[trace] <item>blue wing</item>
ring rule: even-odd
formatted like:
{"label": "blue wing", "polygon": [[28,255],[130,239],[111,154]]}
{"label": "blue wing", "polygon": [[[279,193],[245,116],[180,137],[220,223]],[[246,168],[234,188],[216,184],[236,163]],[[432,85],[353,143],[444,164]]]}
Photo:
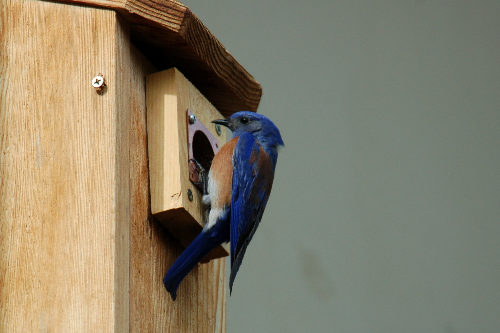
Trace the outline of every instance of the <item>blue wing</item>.
{"label": "blue wing", "polygon": [[231,258],[230,291],[232,291],[232,286],[236,275],[242,262],[246,249],[254,234],[261,220],[271,189],[274,176],[274,168],[270,157],[257,143],[251,134],[247,133],[243,133],[239,137],[238,141],[234,150],[233,161],[233,173],[232,188],[230,232]]}

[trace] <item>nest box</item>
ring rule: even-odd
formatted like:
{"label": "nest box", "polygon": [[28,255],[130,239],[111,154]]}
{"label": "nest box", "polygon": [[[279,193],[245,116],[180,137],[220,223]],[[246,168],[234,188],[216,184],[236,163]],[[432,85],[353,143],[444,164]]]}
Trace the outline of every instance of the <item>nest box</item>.
{"label": "nest box", "polygon": [[[205,208],[202,203],[203,186],[202,181],[203,174],[207,175],[213,158],[220,146],[226,142],[226,130],[210,122],[224,117],[178,69],[174,68],[148,75],[146,79],[146,93],[148,140],[152,214],[166,226],[185,248],[200,233],[205,221]],[[228,255],[227,246],[221,246],[210,253],[205,259],[206,261]]]}
{"label": "nest box", "polygon": [[[211,122],[241,110],[256,111],[262,92],[260,86],[186,6],[175,0],[62,0],[52,1],[0,0],[0,319],[0,332],[225,332],[225,260],[212,260],[193,269],[180,286],[182,296],[174,304],[162,284],[162,278],[183,249],[202,229],[204,212],[201,204],[200,173],[209,168],[213,156],[226,139],[225,130],[219,131]],[[227,255],[227,250],[220,247],[207,256],[206,260]]]}

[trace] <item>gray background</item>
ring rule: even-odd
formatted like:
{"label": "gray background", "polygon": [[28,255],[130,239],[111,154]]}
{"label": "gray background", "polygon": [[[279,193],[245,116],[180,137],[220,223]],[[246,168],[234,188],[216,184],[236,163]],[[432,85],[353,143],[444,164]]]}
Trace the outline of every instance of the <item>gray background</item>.
{"label": "gray background", "polygon": [[229,1],[183,0],[189,7],[263,87],[265,93],[258,111],[269,116],[281,130],[286,146],[280,153],[273,191],[261,224],[249,248],[228,302],[228,332],[500,332],[500,1],[494,1],[333,1]]}

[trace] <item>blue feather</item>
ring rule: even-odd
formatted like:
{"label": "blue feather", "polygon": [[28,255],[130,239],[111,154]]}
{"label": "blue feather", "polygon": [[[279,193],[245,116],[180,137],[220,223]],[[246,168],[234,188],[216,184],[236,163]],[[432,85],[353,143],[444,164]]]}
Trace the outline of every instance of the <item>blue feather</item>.
{"label": "blue feather", "polygon": [[[210,213],[215,212],[219,215],[207,223],[204,229],[175,262],[165,276],[163,281],[166,288],[174,300],[179,285],[184,278],[206,255],[223,242],[231,241],[231,269],[229,285],[231,293],[234,280],[240,267],[248,245],[252,238],[260,222],[269,197],[272,186],[279,148],[284,145],[279,130],[267,117],[249,111],[242,111],[236,113],[224,120],[216,120],[212,122],[228,127],[233,133],[233,138],[237,138],[236,144],[232,140],[221,149],[214,159],[224,155],[220,155],[226,146],[225,154],[231,149],[232,161],[231,168],[222,168],[222,170],[232,170],[232,180],[228,171],[221,171],[222,176],[226,176],[225,181],[217,180],[226,186],[231,179],[231,201],[217,204]],[[221,202],[216,188],[208,193],[211,202]],[[218,163],[227,163],[228,159],[220,158]]]}
{"label": "blue feather", "polygon": [[200,261],[214,249],[221,244],[229,241],[229,230],[227,218],[226,219],[226,223],[218,223],[208,230],[204,229],[186,249],[170,268],[163,280],[164,285],[175,302],[178,286],[185,277],[198,263]]}
{"label": "blue feather", "polygon": [[259,168],[260,159],[265,157],[261,155],[260,147],[254,138],[250,133],[241,133],[233,155],[233,172],[230,229],[231,227],[231,269],[229,285],[231,294],[235,277],[240,267],[247,248],[261,220],[271,189],[274,170],[274,166],[270,175],[262,174]]}

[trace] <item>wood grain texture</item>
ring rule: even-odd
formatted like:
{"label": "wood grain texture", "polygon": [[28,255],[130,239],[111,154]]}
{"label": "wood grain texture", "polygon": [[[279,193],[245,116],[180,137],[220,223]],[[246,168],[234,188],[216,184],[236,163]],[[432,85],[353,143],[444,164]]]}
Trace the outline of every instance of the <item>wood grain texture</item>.
{"label": "wood grain texture", "polygon": [[113,137],[115,149],[114,168],[115,175],[114,194],[114,208],[116,216],[114,220],[113,236],[114,246],[114,303],[114,332],[125,332],[129,331],[130,306],[129,302],[130,250],[130,228],[131,218],[130,205],[131,201],[130,182],[130,167],[129,158],[131,141],[129,137],[131,132],[130,123],[131,114],[130,110],[131,74],[130,67],[132,66],[130,52],[131,48],[128,22],[121,15],[116,14],[114,18],[115,24],[116,43],[114,44],[115,62],[115,74],[116,78],[115,87],[110,86],[109,91],[115,93],[115,109],[112,110],[114,131],[110,133]]}
{"label": "wood grain texture", "polygon": [[130,172],[132,198],[131,203],[132,216],[130,245],[131,249],[130,256],[130,328],[132,332],[225,332],[226,295],[225,272],[225,259],[212,260],[209,264],[199,265],[188,275],[179,288],[177,301],[173,302],[163,286],[162,279],[166,272],[184,248],[150,212],[148,180],[148,146],[146,112],[146,76],[158,70],[132,45],[132,59],[131,110],[132,116],[131,129]]}
{"label": "wood grain texture", "polygon": [[[128,22],[113,11],[48,2],[23,0],[0,0],[0,139],[0,332],[225,332],[225,260],[215,260],[194,269],[180,286],[178,299],[174,304],[162,284],[162,277],[184,248],[150,214],[145,91],[145,76],[157,70],[130,42]],[[92,77],[99,73],[105,74],[107,87],[100,96],[90,85]]]}
{"label": "wood grain texture", "polygon": [[[151,178],[151,206],[152,212],[183,245],[187,246],[201,231],[204,222],[201,192],[190,182],[188,166],[187,118],[186,113],[188,108],[194,113],[199,121],[205,125],[214,137],[222,144],[226,142],[226,131],[220,136],[216,133],[215,126],[209,121],[223,117],[215,108],[184,76],[179,70],[173,68],[163,71],[148,75],[146,81],[146,102],[148,113],[149,158]],[[212,252],[208,257],[215,258],[228,255],[227,248],[221,247]],[[193,201],[188,200],[188,189],[193,193]]]}
{"label": "wood grain texture", "polygon": [[103,7],[119,11],[131,24],[131,40],[145,56],[160,70],[177,67],[225,117],[242,110],[256,111],[262,95],[262,88],[254,78],[229,54],[225,48],[190,10],[179,2],[170,0],[159,1],[141,0],[58,0],[64,2]]}
{"label": "wood grain texture", "polygon": [[[0,3],[1,28],[0,97],[0,331],[6,332],[129,332],[129,225],[130,221],[129,198],[129,103],[128,99],[130,72],[123,70],[130,67],[128,24],[114,11],[37,1],[7,0]],[[102,95],[97,95],[90,83],[97,72],[106,75],[107,88]]]}

